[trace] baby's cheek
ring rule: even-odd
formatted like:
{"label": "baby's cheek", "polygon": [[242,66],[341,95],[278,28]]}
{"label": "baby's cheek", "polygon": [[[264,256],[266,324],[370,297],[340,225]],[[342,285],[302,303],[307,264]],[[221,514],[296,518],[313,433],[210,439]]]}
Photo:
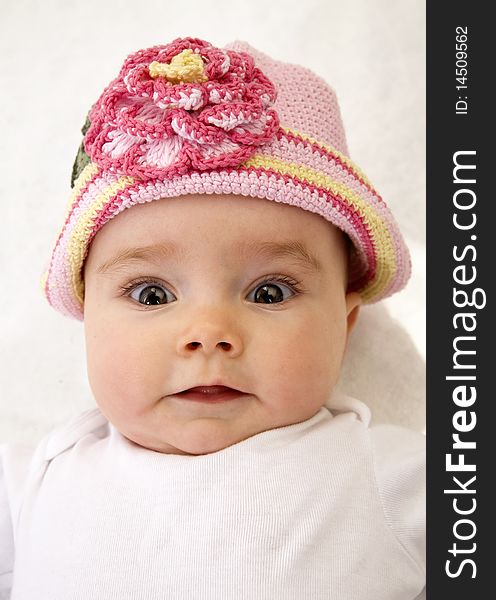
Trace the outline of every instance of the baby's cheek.
{"label": "baby's cheek", "polygon": [[328,387],[334,383],[339,372],[344,345],[345,335],[344,325],[340,321],[329,318],[327,319],[317,319],[309,323],[294,336],[292,345],[294,352],[289,354],[288,359],[293,363],[287,366],[287,370],[292,369],[298,372],[303,381],[315,388],[316,392]]}
{"label": "baby's cheek", "polygon": [[259,357],[259,364],[262,371],[266,371],[270,367],[274,392],[280,392],[286,397],[293,397],[298,398],[315,392],[329,386],[335,360],[330,348],[329,341],[330,332],[325,330],[320,322],[306,322],[292,328],[285,328],[285,336],[274,336],[271,343],[265,346],[263,352]]}
{"label": "baby's cheek", "polygon": [[139,341],[128,334],[125,327],[117,325],[112,329],[103,326],[93,335],[89,334],[87,338],[88,374],[91,385],[97,401],[111,405],[115,404],[124,405],[129,404],[130,400],[137,401],[146,393],[147,378],[145,374],[147,369],[146,354]]}

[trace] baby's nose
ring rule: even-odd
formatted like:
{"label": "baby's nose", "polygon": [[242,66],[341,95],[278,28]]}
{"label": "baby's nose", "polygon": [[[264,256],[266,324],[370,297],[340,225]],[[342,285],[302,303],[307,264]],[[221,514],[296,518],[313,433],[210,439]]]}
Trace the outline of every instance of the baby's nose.
{"label": "baby's nose", "polygon": [[[201,347],[206,348],[207,344],[197,341],[188,342],[186,346],[188,350],[196,350],[196,349]],[[230,351],[232,348],[232,344],[229,342],[224,341],[220,341],[215,345],[226,351]]]}
{"label": "baby's nose", "polygon": [[178,340],[178,353],[186,356],[190,355],[194,352],[201,352],[205,354],[221,353],[233,357],[239,356],[242,351],[242,343],[241,336],[236,332],[232,330],[221,329],[213,325],[207,323],[203,323],[192,328]]}

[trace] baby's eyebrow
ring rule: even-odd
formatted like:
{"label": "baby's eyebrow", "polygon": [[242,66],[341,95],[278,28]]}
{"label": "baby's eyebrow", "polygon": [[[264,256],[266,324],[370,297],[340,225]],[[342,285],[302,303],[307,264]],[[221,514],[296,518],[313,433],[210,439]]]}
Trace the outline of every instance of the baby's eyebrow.
{"label": "baby's eyebrow", "polygon": [[311,253],[303,242],[296,240],[285,240],[283,241],[268,241],[260,242],[254,241],[246,242],[241,245],[240,252],[244,254],[252,255],[266,259],[283,258],[289,258],[293,259],[302,267],[311,272],[322,273],[323,267],[319,260]]}
{"label": "baby's eyebrow", "polygon": [[[268,259],[287,258],[292,259],[303,268],[311,272],[322,273],[323,267],[320,261],[311,253],[303,242],[296,240],[268,241],[252,241],[241,242],[235,249],[243,258],[250,256],[261,259]],[[102,274],[122,268],[134,262],[155,261],[162,259],[173,259],[177,260],[186,255],[187,251],[172,242],[160,242],[162,243],[124,249],[98,267],[95,272]]]}
{"label": "baby's eyebrow", "polygon": [[99,274],[104,274],[110,271],[123,268],[134,262],[156,261],[162,259],[175,258],[181,254],[178,247],[174,244],[170,242],[162,242],[157,244],[153,244],[141,247],[132,247],[120,251],[113,257],[99,266],[95,271]]}

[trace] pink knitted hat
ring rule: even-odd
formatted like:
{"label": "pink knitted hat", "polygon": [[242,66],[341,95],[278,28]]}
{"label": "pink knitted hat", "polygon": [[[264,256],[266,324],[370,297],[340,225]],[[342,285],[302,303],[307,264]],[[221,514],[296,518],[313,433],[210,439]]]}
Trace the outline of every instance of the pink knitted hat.
{"label": "pink knitted hat", "polygon": [[81,272],[92,240],[103,225],[122,211],[138,203],[191,194],[233,194],[263,198],[299,207],[322,216],[344,231],[352,241],[348,290],[360,292],[365,303],[375,302],[401,289],[411,275],[409,254],[393,217],[384,202],[361,171],[350,161],[335,93],[323,80],[306,68],[274,60],[243,42],[234,42],[218,49],[205,41],[193,38],[178,38],[171,43],[142,50],[128,56],[118,75],[107,87],[90,111],[83,130],[84,137],[73,170],[73,190],[63,224],[42,282],[47,299],[54,308],[69,316],[83,320],[84,283]]}

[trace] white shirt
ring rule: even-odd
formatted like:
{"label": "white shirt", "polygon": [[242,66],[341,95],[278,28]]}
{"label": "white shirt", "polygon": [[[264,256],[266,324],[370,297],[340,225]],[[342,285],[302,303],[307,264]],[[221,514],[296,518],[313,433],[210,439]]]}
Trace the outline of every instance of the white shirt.
{"label": "white shirt", "polygon": [[370,414],[363,403],[345,397],[342,407],[332,412],[325,407],[305,422],[262,432],[218,452],[200,456],[163,454],[138,446],[121,435],[97,409],[88,411],[42,439],[33,453],[14,445],[0,447],[0,540],[0,597],[7,598],[12,585],[12,600],[231,600],[411,600],[424,597],[425,573],[425,437],[412,431],[389,425],[368,428]]}

